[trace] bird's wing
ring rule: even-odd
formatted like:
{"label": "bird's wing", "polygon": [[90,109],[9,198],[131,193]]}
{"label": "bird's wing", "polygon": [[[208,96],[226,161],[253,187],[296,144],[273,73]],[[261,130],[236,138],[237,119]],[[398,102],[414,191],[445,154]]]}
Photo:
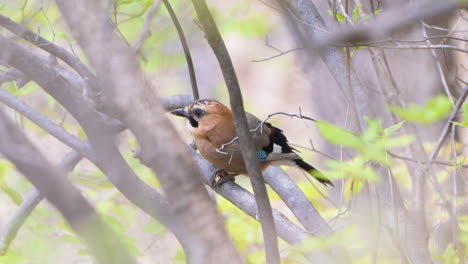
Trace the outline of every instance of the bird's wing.
{"label": "bird's wing", "polygon": [[246,115],[249,127],[255,142],[255,150],[260,150],[269,144],[270,144],[270,140],[269,136],[271,133],[270,128],[265,124],[267,123],[262,123],[262,121],[253,115],[249,113],[246,113]]}
{"label": "bird's wing", "polygon": [[269,123],[265,122],[264,125],[268,128],[270,132],[268,136],[269,142],[259,151],[257,155],[260,161],[276,161],[277,165],[293,165],[289,162],[290,161],[302,158],[294,152],[295,149],[288,144],[288,141],[282,130],[273,126]]}

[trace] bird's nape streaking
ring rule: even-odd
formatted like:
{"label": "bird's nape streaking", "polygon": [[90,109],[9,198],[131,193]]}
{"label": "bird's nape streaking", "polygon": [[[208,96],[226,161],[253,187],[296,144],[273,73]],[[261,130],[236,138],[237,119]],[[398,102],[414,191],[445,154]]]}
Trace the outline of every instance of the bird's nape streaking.
{"label": "bird's nape streaking", "polygon": [[[171,114],[187,118],[190,125],[189,128],[199,152],[203,157],[214,165],[219,168],[212,178],[212,185],[216,187],[227,181],[234,179],[234,176],[241,174],[247,174],[238,140],[236,139],[236,135],[233,116],[231,110],[216,100],[208,99],[198,100],[181,109],[172,110]],[[287,139],[282,130],[274,126],[267,122],[263,122],[251,114],[246,112],[249,128],[253,134],[255,150],[263,172],[268,166],[279,166],[283,165],[296,166],[302,169],[325,185],[329,185],[333,186],[332,182],[316,169],[304,161],[296,152],[297,150],[290,146]]]}

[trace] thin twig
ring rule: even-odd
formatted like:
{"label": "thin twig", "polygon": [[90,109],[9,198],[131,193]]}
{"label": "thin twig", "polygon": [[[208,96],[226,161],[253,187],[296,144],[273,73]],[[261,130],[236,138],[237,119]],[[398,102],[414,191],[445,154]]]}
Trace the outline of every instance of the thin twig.
{"label": "thin twig", "polygon": [[[270,114],[261,122],[254,129],[250,129],[249,132],[257,132],[260,128],[260,133],[263,133],[263,125],[272,117],[276,115],[285,115],[291,117],[296,117],[296,118],[308,120],[316,122],[317,120],[307,116],[302,115],[302,113],[296,114],[291,114],[284,112],[276,112],[271,114]],[[216,152],[227,155],[229,153],[221,151],[225,148],[225,147],[234,143],[238,138],[238,136],[237,136],[233,138],[233,139],[226,143],[222,144],[219,148],[215,149]]]}
{"label": "thin twig", "polygon": [[151,34],[150,32],[151,32],[150,28],[152,19],[153,19],[157,12],[162,1],[163,0],[159,0],[154,2],[147,15],[145,18],[143,25],[143,29],[138,40],[133,44],[133,46],[135,50],[139,51],[143,45],[145,41]]}
{"label": "thin twig", "polygon": [[296,48],[292,49],[284,51],[279,51],[279,53],[262,59],[257,59],[251,61],[253,62],[262,62],[270,60],[284,55],[289,53],[301,50],[303,50],[303,48]]}
{"label": "thin twig", "polygon": [[458,99],[451,114],[448,119],[440,136],[437,142],[436,146],[430,156],[430,160],[432,163],[437,156],[448,134],[450,129],[454,124],[451,122],[455,120],[455,119],[458,112],[461,108],[464,102],[468,95],[468,85],[467,85]]}
{"label": "thin twig", "polygon": [[194,66],[193,65],[193,61],[191,55],[190,50],[188,46],[187,41],[182,28],[174,11],[168,0],[162,0],[176,28],[183,49],[187,64],[190,78],[193,96],[196,101],[200,98],[199,93]]}
{"label": "thin twig", "polygon": [[7,17],[0,15],[0,25],[5,28],[11,32],[42,49],[59,58],[69,65],[71,67],[81,76],[88,86],[92,91],[94,95],[97,94],[100,89],[97,87],[98,83],[95,76],[79,59],[69,52],[61,47],[57,45],[52,43],[21,25],[16,23]]}
{"label": "thin twig", "polygon": [[468,30],[455,30],[439,27],[431,25],[429,25],[423,22],[423,25],[428,28],[437,30],[442,31],[449,32],[460,33],[464,33],[468,32]]}
{"label": "thin twig", "polygon": [[388,154],[394,158],[402,160],[408,161],[419,164],[420,165],[426,165],[431,164],[429,163],[436,164],[446,166],[457,168],[468,168],[468,165],[463,164],[459,164],[451,162],[438,160],[434,160],[431,162],[425,162],[425,161],[412,158],[399,155],[389,151],[387,151]]}

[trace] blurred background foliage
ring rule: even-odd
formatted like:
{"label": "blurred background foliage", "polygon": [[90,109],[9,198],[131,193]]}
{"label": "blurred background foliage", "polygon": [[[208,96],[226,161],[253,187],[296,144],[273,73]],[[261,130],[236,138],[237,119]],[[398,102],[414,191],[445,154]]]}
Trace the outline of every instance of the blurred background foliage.
{"label": "blurred background foliage", "polygon": [[[262,119],[272,112],[302,113],[323,121],[316,123],[285,117],[274,117],[271,122],[281,127],[304,158],[324,171],[331,179],[343,179],[343,192],[336,190],[329,191],[295,169],[285,168],[314,205],[337,231],[329,238],[310,237],[298,246],[292,246],[280,240],[280,252],[284,263],[309,263],[303,258],[302,252],[343,246],[349,250],[356,264],[372,263],[371,250],[373,241],[359,223],[343,225],[341,219],[349,215],[349,207],[353,194],[360,192],[364,182],[381,180],[369,160],[391,168],[404,196],[411,190],[410,176],[402,162],[388,156],[387,150],[398,149],[413,142],[415,136],[402,134],[400,128],[406,125],[404,121],[395,125],[382,124],[381,120],[367,120],[368,128],[360,136],[346,129],[346,116],[343,112],[338,118],[341,122],[327,121],[318,109],[320,99],[311,97],[307,90],[315,81],[306,80],[299,58],[291,53],[265,62],[252,62],[277,54],[277,49],[284,50],[297,48],[288,33],[280,13],[261,1],[208,1],[233,59],[243,92],[247,109]],[[183,252],[173,236],[164,227],[139,210],[117,191],[101,172],[84,159],[69,176],[96,207],[99,212],[142,263],[185,263]],[[92,259],[85,247],[53,207],[44,200],[32,213],[5,255],[0,256],[0,264],[39,263],[92,263]],[[165,8],[161,5],[150,25],[150,34],[138,51],[141,66],[154,84],[158,93],[163,96],[190,92],[190,83],[183,53],[174,27]],[[85,62],[86,60],[71,36],[52,0],[0,0],[0,13],[25,26],[48,40],[73,52]],[[227,104],[227,94],[219,68],[200,30],[191,5],[186,1],[171,1],[189,41],[203,98],[215,98]],[[260,224],[221,197],[213,194],[233,241],[248,263],[265,263]],[[118,27],[118,31],[131,47],[141,38],[145,19],[154,1],[150,0],[107,0],[101,2]],[[16,96],[64,127],[69,132],[85,139],[83,131],[64,109],[32,81],[19,88],[16,82],[9,82],[0,87]],[[33,191],[31,184],[20,175],[8,161],[0,159],[0,227],[4,226],[26,196]],[[385,111],[394,113],[407,122],[421,124],[430,128],[449,115],[453,106],[445,95],[427,98],[426,104],[411,104],[406,108],[392,106]],[[68,152],[68,148],[20,115],[8,110],[53,163]],[[122,153],[137,175],[154,188],[162,190],[152,172],[132,156],[137,144],[129,132],[124,132],[118,138]],[[458,263],[454,245],[450,244],[441,254],[433,253],[442,263]],[[269,193],[273,206],[295,221],[294,217],[277,195],[269,188]],[[462,233],[460,239],[465,249],[468,242],[468,214],[459,218]],[[323,155],[318,151],[326,147],[326,141],[337,146],[342,156]],[[450,180],[448,176],[456,168],[445,167],[436,174],[441,182]],[[389,255],[378,256],[378,263],[393,263],[398,260]],[[236,178],[236,182],[251,191],[249,180],[243,176]],[[359,19],[359,7],[354,6],[352,18],[357,24],[368,19]],[[434,210],[433,219],[447,220],[447,216],[442,210]],[[190,143],[184,124],[179,120],[173,121]],[[457,125],[466,126],[468,119],[468,107],[465,107],[465,118]],[[431,196],[431,208],[438,208],[436,197]],[[444,148],[441,156],[450,157],[450,149]],[[429,151],[435,142],[429,141],[425,145]],[[337,21],[344,20],[343,15],[336,12]],[[42,54],[40,50],[22,41],[26,45]],[[322,78],[319,71],[312,78]],[[355,48],[356,54],[364,50]],[[464,162],[464,157],[460,157],[460,163]]]}

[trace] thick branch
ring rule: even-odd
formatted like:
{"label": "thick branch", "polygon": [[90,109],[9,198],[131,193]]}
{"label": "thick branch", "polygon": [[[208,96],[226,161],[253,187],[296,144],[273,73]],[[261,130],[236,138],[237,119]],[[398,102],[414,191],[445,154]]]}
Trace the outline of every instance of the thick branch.
{"label": "thick branch", "polygon": [[75,86],[67,74],[58,71],[52,66],[45,62],[43,58],[36,55],[22,45],[10,42],[0,37],[0,44],[3,48],[0,58],[1,60],[18,69],[41,86],[47,92],[69,111],[74,118],[79,122],[88,136],[89,142],[97,159],[95,164],[122,193],[131,201],[147,213],[164,224],[176,235],[179,240],[183,240],[184,234],[177,228],[178,224],[172,217],[164,197],[152,188],[139,179],[125,161],[114,143],[108,127],[104,125],[100,117],[82,97],[82,91],[80,86]]}
{"label": "thick branch", "polygon": [[135,135],[141,148],[142,161],[153,169],[158,177],[167,196],[175,219],[180,222],[179,228],[186,234],[187,240],[185,245],[189,262],[198,263],[217,263],[220,259],[224,259],[229,263],[239,263],[240,259],[224,228],[222,220],[209,197],[200,179],[200,174],[196,169],[185,144],[178,138],[175,130],[165,116],[164,111],[155,92],[140,70],[134,55],[117,35],[114,30],[114,26],[96,1],[88,0],[76,2],[71,2],[67,0],[56,0],[57,4],[67,22],[72,30],[73,34],[98,73],[98,77],[105,88],[104,92],[105,98],[111,102],[104,108],[119,116]]}
{"label": "thick branch", "polygon": [[458,8],[467,7],[466,0],[463,5],[463,1],[450,1],[452,0],[442,1],[434,0],[416,8],[410,8],[406,5],[384,12],[376,17],[376,19],[371,22],[355,26],[345,26],[339,30],[331,34],[319,34],[313,41],[315,47],[322,48],[339,43],[357,43],[378,40],[408,26],[419,22],[422,20],[445,14]]}
{"label": "thick branch", "polygon": [[89,203],[73,185],[67,180],[62,171],[51,166],[38,149],[37,150],[19,128],[9,120],[3,112],[0,112],[0,133],[2,136],[0,139],[0,150],[16,167],[61,213],[67,220],[74,230],[87,244],[89,249],[96,257],[99,263],[136,263],[135,260],[113,232],[105,225]]}
{"label": "thick branch", "polygon": [[[6,225],[1,231],[0,236],[0,255],[4,255],[7,251],[11,243],[16,236],[18,231],[31,213],[44,197],[38,190],[34,190],[24,201]],[[74,151],[72,151],[63,159],[60,165],[61,170],[68,174],[76,165],[81,159],[82,155]]]}
{"label": "thick branch", "polygon": [[61,59],[71,67],[82,77],[86,84],[96,92],[98,91],[98,83],[93,73],[76,57],[63,48],[57,45],[52,43],[40,36],[21,25],[16,23],[7,17],[0,15],[0,25],[7,29],[11,32],[15,34],[40,48],[48,52],[52,55]]}

